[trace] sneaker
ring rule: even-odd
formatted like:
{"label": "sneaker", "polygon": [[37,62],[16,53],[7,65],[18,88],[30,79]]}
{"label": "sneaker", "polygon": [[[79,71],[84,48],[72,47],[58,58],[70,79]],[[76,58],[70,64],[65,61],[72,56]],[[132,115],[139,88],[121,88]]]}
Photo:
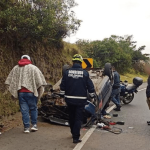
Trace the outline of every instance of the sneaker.
{"label": "sneaker", "polygon": [[30,133],[30,129],[28,128],[24,128],[24,133]]}
{"label": "sneaker", "polygon": [[37,131],[38,129],[36,124],[32,126],[31,131]]}
{"label": "sneaker", "polygon": [[105,116],[106,115],[112,116],[111,115],[111,114],[106,112]]}
{"label": "sneaker", "polygon": [[104,115],[103,118],[107,119],[111,119],[111,116],[109,115]]}

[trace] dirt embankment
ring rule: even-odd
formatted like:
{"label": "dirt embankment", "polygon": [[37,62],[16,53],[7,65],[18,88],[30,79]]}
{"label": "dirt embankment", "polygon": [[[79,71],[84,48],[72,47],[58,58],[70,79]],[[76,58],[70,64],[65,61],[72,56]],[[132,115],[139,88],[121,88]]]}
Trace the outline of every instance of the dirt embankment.
{"label": "dirt embankment", "polygon": [[28,45],[24,46],[25,47],[15,49],[10,47],[4,47],[0,46],[0,96],[0,125],[2,121],[2,120],[7,117],[9,118],[10,115],[14,115],[19,110],[18,101],[19,100],[14,100],[9,93],[5,95],[4,94],[6,90],[5,84],[4,83],[6,79],[6,78],[11,70],[17,63],[20,58],[23,54],[26,54],[30,56],[34,65],[36,65],[43,73],[48,83],[54,84],[55,83],[59,80],[62,74],[62,66],[67,63],[70,64],[71,62],[71,56],[78,52],[79,51],[69,44],[64,43],[64,47],[60,49],[49,47],[51,46],[41,46],[41,44],[31,45],[33,46]]}

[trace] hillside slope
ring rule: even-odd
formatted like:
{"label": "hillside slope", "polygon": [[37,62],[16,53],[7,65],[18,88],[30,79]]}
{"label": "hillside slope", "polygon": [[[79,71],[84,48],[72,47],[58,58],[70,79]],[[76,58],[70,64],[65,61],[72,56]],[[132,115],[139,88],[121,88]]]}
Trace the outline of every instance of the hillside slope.
{"label": "hillside slope", "polygon": [[6,95],[6,87],[4,83],[8,75],[11,70],[17,63],[20,58],[23,54],[26,54],[30,56],[34,65],[36,65],[43,73],[46,79],[47,83],[55,84],[60,78],[62,75],[62,66],[67,63],[67,64],[71,64],[71,57],[75,54],[79,52],[79,51],[75,45],[66,43],[64,41],[64,45],[61,49],[53,48],[50,46],[43,46],[39,44],[37,44],[33,46],[28,46],[21,49],[12,49],[9,47],[0,47],[0,97],[0,119],[1,119],[6,116],[8,116],[15,113],[19,110],[18,100],[13,99],[13,98],[9,93],[9,91]]}

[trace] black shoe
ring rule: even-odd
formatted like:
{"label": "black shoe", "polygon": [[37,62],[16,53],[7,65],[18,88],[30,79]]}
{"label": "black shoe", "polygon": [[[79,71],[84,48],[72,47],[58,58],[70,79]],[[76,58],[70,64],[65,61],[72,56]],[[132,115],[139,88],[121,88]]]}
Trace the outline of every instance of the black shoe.
{"label": "black shoe", "polygon": [[150,125],[150,121],[147,121],[147,124]]}
{"label": "black shoe", "polygon": [[121,109],[119,109],[123,106],[119,105],[116,104],[116,108],[113,110],[117,111],[121,111]]}
{"label": "black shoe", "polygon": [[120,107],[118,107],[113,110],[117,111],[121,111]]}
{"label": "black shoe", "polygon": [[73,143],[78,143],[82,142],[82,140],[78,140],[80,139],[76,140],[73,140]]}

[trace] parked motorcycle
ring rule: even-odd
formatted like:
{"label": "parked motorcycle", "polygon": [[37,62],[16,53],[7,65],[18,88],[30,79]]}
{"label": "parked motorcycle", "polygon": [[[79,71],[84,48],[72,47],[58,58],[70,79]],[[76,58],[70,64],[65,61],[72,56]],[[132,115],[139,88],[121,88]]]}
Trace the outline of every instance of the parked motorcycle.
{"label": "parked motorcycle", "polygon": [[139,77],[135,77],[133,80],[133,84],[128,84],[128,81],[126,81],[122,82],[122,81],[120,82],[121,90],[120,95],[120,99],[124,104],[128,104],[132,102],[134,98],[134,93],[137,93],[138,92],[137,88],[138,89],[141,84],[142,86],[143,80],[143,79]]}

